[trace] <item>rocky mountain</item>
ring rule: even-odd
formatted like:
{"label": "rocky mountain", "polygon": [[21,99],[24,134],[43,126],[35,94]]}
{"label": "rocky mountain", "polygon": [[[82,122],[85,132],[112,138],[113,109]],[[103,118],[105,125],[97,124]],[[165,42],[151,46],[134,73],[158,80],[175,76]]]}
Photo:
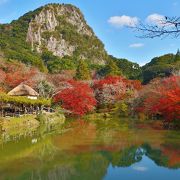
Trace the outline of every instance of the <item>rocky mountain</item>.
{"label": "rocky mountain", "polygon": [[[96,36],[92,29],[88,26],[81,11],[78,8],[71,5],[59,4],[48,4],[24,15],[17,20],[13,21],[9,24],[0,24],[0,51],[3,52],[4,56],[9,59],[16,59],[25,63],[37,66],[42,70],[46,70],[46,66],[51,66],[51,70],[53,73],[53,68],[56,68],[55,72],[62,69],[61,64],[67,63],[66,67],[69,68],[73,68],[76,66],[76,62],[80,59],[87,61],[89,65],[102,65],[106,64],[108,57],[103,44]],[[43,59],[43,53],[47,54],[47,53],[51,54],[50,62],[46,62],[47,58]],[[68,67],[68,64],[72,65]]]}

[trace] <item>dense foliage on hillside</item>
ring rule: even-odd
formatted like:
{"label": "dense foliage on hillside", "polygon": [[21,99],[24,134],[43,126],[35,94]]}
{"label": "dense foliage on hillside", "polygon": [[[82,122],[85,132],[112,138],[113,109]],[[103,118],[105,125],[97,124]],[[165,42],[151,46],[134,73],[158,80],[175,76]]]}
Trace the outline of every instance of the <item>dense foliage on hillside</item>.
{"label": "dense foliage on hillside", "polygon": [[[2,51],[7,59],[12,59],[20,61],[26,64],[31,65],[38,67],[42,71],[47,71],[47,68],[50,72],[55,73],[59,72],[63,69],[76,69],[76,62],[81,58],[85,58],[89,64],[98,64],[98,58],[99,61],[106,60],[108,56],[105,50],[102,42],[96,37],[90,27],[86,23],[82,14],[79,9],[71,5],[50,4],[28,13],[24,15],[17,20],[12,21],[10,24],[0,24],[0,51]],[[61,16],[57,15],[56,14],[59,24],[54,31],[48,31],[43,32],[41,39],[44,41],[48,41],[51,37],[51,36],[56,38],[64,43],[64,41],[73,46],[76,47],[74,52],[72,56],[57,57],[53,55],[53,52],[48,52],[44,44],[41,49],[42,53],[38,53],[34,48],[32,52],[31,43],[27,43],[27,36],[29,24],[33,21],[33,19],[43,11],[45,12],[52,7],[55,14],[58,12],[55,12],[57,6],[62,6],[75,10],[79,13],[79,17],[82,22],[86,24],[86,28],[91,32],[92,31],[92,36],[90,36],[77,32],[77,27],[72,25],[65,19],[69,17],[69,14],[67,13]],[[36,24],[34,24],[34,32],[36,29]]]}
{"label": "dense foliage on hillside", "polygon": [[26,36],[28,28],[28,25],[31,20],[41,9],[41,8],[38,9],[32,12],[30,12],[21,17],[17,20],[13,21],[9,24],[0,24],[0,50],[4,52],[4,56],[8,59],[15,59],[27,64],[30,64],[39,68],[40,70],[45,71],[45,69],[46,69],[40,56],[36,52],[32,52],[29,44],[27,43],[26,42]]}
{"label": "dense foliage on hillside", "polygon": [[139,64],[132,62],[126,59],[118,59],[113,57],[113,58],[116,62],[118,67],[120,68],[122,72],[127,78],[132,79],[137,79],[141,80],[142,76],[141,78],[142,71],[140,66],[139,65]]}
{"label": "dense foliage on hillside", "polygon": [[142,71],[140,66],[136,63],[134,63],[126,59],[119,59],[112,56],[109,56],[109,60],[107,64],[108,65],[104,67],[99,70],[99,74],[103,76],[108,75],[124,75],[126,78],[134,80],[136,79],[141,80],[142,78]]}
{"label": "dense foliage on hillside", "polygon": [[86,62],[82,60],[80,60],[76,71],[75,79],[78,80],[90,80],[91,79],[91,75],[89,69],[89,68]]}
{"label": "dense foliage on hillside", "polygon": [[119,59],[112,56],[109,56],[109,60],[107,64],[107,66],[105,66],[98,71],[99,75],[103,76],[110,75],[124,75],[126,78],[131,79],[136,79],[140,80],[145,84],[149,83],[149,82],[155,78],[162,77],[167,77],[173,74],[175,74],[179,72],[180,68],[180,54],[179,49],[178,51],[175,55],[173,54],[168,54],[158,57],[153,58],[149,64],[148,62],[145,66],[141,67],[136,63],[134,63],[126,59]]}
{"label": "dense foliage on hillside", "polygon": [[175,72],[179,70],[180,70],[180,54],[179,49],[176,55],[172,54],[168,54],[158,57],[153,58],[150,63],[149,63],[142,67],[143,77],[143,82],[146,83],[147,83],[153,79],[159,77],[164,77],[169,76]]}

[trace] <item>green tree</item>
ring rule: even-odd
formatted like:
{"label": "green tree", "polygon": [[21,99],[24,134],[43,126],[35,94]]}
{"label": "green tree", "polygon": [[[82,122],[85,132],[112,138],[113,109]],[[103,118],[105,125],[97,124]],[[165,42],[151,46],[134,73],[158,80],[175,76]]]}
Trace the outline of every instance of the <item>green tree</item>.
{"label": "green tree", "polygon": [[87,80],[91,79],[90,71],[88,65],[85,60],[80,60],[76,71],[75,79],[80,80]]}
{"label": "green tree", "polygon": [[116,62],[111,59],[110,59],[106,67],[107,71],[106,69],[106,76],[123,75],[122,74],[122,72],[121,71],[116,64]]}
{"label": "green tree", "polygon": [[175,56],[174,61],[176,62],[180,62],[180,51],[179,48]]}
{"label": "green tree", "polygon": [[141,80],[142,78],[142,70],[140,66],[136,63],[134,63],[126,59],[118,59],[114,57],[111,56],[112,59],[116,61],[116,63],[119,68],[123,73],[124,76],[126,76],[126,78],[134,80],[136,79]]}
{"label": "green tree", "polygon": [[52,61],[56,58],[53,54],[53,53],[47,50],[46,50],[42,53],[41,57],[44,62],[46,65],[47,67],[48,62],[51,61]]}

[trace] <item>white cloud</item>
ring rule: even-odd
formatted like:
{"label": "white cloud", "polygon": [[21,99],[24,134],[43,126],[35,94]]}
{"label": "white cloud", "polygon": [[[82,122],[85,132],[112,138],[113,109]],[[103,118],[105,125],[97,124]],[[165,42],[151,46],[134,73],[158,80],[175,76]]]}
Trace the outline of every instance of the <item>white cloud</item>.
{"label": "white cloud", "polygon": [[0,5],[5,3],[9,1],[10,0],[0,0]]}
{"label": "white cloud", "polygon": [[134,166],[133,168],[134,170],[143,172],[148,170],[148,168],[143,166]]}
{"label": "white cloud", "polygon": [[146,22],[152,24],[159,26],[162,26],[163,24],[164,21],[165,23],[165,16],[155,13],[150,15],[146,18]]}
{"label": "white cloud", "polygon": [[125,26],[130,27],[134,27],[139,23],[139,19],[136,17],[132,17],[124,15],[122,16],[114,16],[109,18],[108,22],[114,26],[117,27],[123,27]]}
{"label": "white cloud", "polygon": [[144,46],[144,44],[142,43],[133,43],[135,44],[130,44],[129,47],[132,48],[140,48]]}

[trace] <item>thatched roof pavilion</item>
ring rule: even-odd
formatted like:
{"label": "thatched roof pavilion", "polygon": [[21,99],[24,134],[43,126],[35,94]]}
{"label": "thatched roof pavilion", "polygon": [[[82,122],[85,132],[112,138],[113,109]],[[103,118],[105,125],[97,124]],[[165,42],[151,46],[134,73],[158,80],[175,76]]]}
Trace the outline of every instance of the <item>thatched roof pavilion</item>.
{"label": "thatched roof pavilion", "polygon": [[36,91],[29,86],[24,84],[21,84],[19,85],[13,89],[8,93],[8,95],[13,96],[25,96],[31,99],[37,99],[37,98],[39,95]]}

